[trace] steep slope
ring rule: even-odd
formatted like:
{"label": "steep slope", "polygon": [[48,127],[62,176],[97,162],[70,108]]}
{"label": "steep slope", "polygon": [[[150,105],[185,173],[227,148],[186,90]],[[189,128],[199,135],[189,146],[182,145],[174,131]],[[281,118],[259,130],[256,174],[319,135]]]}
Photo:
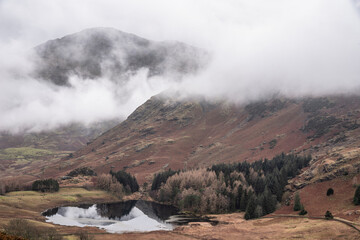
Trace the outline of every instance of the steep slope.
{"label": "steep slope", "polygon": [[205,64],[208,59],[208,55],[205,51],[185,44],[180,42],[169,42],[171,41],[159,42],[151,41],[134,35],[110,28],[92,28],[57,39],[49,41],[36,47],[35,51],[37,58],[34,74],[38,77],[54,83],[58,85],[69,85],[69,77],[76,76],[82,79],[95,79],[101,77],[106,77],[121,84],[127,81],[128,77],[140,69],[145,68],[149,69],[148,75],[158,75],[171,74],[174,79],[184,74],[194,73]]}
{"label": "steep slope", "polygon": [[[116,170],[124,169],[136,175],[140,183],[151,179],[155,172],[168,168],[177,169],[200,167],[207,167],[215,163],[245,161],[253,161],[265,157],[269,158],[282,152],[309,153],[313,154],[316,160],[321,160],[320,155],[325,154],[340,148],[345,152],[360,142],[359,135],[359,124],[357,120],[360,116],[360,98],[355,96],[347,97],[338,96],[334,97],[296,100],[282,99],[273,99],[268,101],[254,103],[244,106],[220,102],[210,102],[200,99],[189,101],[177,101],[160,95],[151,98],[119,125],[105,133],[85,147],[74,153],[73,157],[64,159],[61,163],[66,171],[79,166],[92,166],[98,172],[108,172],[112,167]],[[307,176],[307,180],[321,175],[315,174]],[[49,170],[48,175],[57,173]]]}

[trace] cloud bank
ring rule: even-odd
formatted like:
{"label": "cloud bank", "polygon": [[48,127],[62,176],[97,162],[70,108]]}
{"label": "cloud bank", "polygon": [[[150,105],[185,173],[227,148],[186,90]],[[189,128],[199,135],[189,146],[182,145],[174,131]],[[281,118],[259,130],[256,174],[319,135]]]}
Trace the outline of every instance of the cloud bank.
{"label": "cloud bank", "polygon": [[[180,1],[164,0],[106,1],[94,0],[82,1],[60,0],[49,1],[43,0],[26,0],[20,1],[0,0],[0,49],[2,56],[0,63],[0,130],[15,131],[37,131],[51,128],[74,121],[86,123],[119,117],[124,118],[151,96],[169,88],[192,94],[201,94],[211,98],[227,98],[234,101],[243,102],[260,98],[277,92],[289,96],[318,95],[338,93],[357,93],[360,89],[360,4],[358,0],[341,1],[337,0],[229,0],[225,1],[209,0],[186,0]],[[120,86],[104,77],[95,81],[89,80],[81,81],[74,76],[71,80],[72,88],[51,85],[29,77],[28,73],[32,67],[31,61],[26,58],[26,51],[43,42],[85,29],[100,26],[111,27],[146,38],[159,41],[168,40],[182,41],[207,50],[212,54],[212,61],[206,69],[196,76],[188,77],[176,85],[170,79],[158,77],[148,79],[145,68],[136,73],[125,86]]]}

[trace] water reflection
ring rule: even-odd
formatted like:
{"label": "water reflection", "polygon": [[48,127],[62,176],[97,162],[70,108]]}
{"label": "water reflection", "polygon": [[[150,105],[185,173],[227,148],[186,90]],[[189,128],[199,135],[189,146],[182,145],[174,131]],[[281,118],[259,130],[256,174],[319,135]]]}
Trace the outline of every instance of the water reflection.
{"label": "water reflection", "polygon": [[178,214],[178,210],[174,207],[140,200],[138,201],[130,201],[117,203],[86,205],[82,205],[74,207],[62,207],[50,209],[42,214],[47,217],[47,222],[68,226],[76,226],[80,227],[89,226],[95,226],[104,229],[109,232],[119,233],[124,232],[166,230],[173,230],[173,225],[166,222],[171,216]]}

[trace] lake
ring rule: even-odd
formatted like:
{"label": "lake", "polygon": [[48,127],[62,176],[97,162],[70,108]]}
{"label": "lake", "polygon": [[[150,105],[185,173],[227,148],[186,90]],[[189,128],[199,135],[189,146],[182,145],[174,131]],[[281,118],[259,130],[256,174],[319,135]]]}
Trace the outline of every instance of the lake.
{"label": "lake", "polygon": [[[161,230],[172,230],[176,225],[177,219],[185,219],[178,216],[179,210],[172,206],[160,204],[153,202],[139,200],[137,201],[131,201],[115,203],[109,203],[82,205],[75,206],[59,207],[47,210],[43,214],[46,218],[46,222],[67,226],[75,226],[80,227],[91,226],[100,228],[112,233],[135,232],[143,232]],[[184,223],[182,220],[180,223]]]}

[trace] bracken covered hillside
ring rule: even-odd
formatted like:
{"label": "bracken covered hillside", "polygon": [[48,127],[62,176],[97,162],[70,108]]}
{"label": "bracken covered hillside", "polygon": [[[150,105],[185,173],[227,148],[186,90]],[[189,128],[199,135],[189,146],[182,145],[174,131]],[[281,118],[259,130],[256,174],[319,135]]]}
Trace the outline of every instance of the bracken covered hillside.
{"label": "bracken covered hillside", "polygon": [[[108,131],[71,156],[60,161],[56,166],[44,171],[45,175],[60,174],[80,166],[91,166],[98,172],[107,172],[111,169],[119,170],[124,169],[134,174],[140,182],[150,180],[155,172],[170,168],[175,169],[186,169],[200,167],[207,167],[215,163],[247,161],[251,162],[265,157],[270,158],[282,152],[289,152],[313,155],[312,169],[303,174],[306,181],[325,176],[324,166],[333,166],[329,169],[335,170],[342,167],[347,156],[354,152],[360,142],[359,137],[360,98],[355,96],[349,97],[340,96],[292,100],[286,99],[275,99],[243,105],[237,105],[224,102],[209,102],[202,99],[187,101],[174,100],[161,95],[153,97],[141,106],[123,122],[114,128]],[[341,153],[334,153],[340,149],[345,156],[339,157]],[[331,153],[335,155],[327,160]],[[352,158],[359,156],[356,152]]]}

